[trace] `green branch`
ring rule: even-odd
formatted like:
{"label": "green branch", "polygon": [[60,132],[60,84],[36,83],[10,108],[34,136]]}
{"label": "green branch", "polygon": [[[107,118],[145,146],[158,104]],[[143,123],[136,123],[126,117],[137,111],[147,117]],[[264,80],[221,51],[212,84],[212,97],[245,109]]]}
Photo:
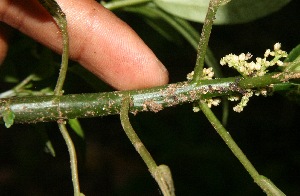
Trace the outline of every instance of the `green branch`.
{"label": "green branch", "polygon": [[[68,67],[69,45],[69,40],[67,28],[67,22],[65,13],[62,10],[55,0],[39,0],[40,2],[47,10],[52,16],[61,31],[62,35],[62,45],[63,49],[62,56],[61,66],[60,70],[55,89],[54,90],[54,95],[57,96],[53,101],[56,102],[57,98],[63,94],[63,87],[67,72]],[[77,160],[75,147],[71,138],[66,128],[64,118],[58,118],[57,120],[58,126],[63,137],[65,141],[69,152],[71,168],[71,172],[74,192],[74,195],[77,196],[84,195],[80,191],[78,175]]]}
{"label": "green branch", "polygon": [[203,70],[206,53],[207,47],[208,49],[208,44],[214,20],[215,20],[215,16],[218,9],[222,4],[222,3],[226,3],[229,1],[215,0],[211,0],[209,4],[209,5],[206,16],[203,26],[197,50],[197,54],[196,63],[194,70],[194,76],[192,80],[193,83],[199,83],[200,80],[202,76],[202,72]]}
{"label": "green branch", "polygon": [[75,147],[69,134],[64,123],[62,122],[60,123],[58,123],[59,128],[62,135],[65,141],[69,152],[71,168],[71,172],[73,185],[74,193],[75,196],[79,196],[83,194],[80,193],[80,189],[78,175],[77,162],[77,158],[76,154]]}
{"label": "green branch", "polygon": [[59,75],[56,86],[54,92],[55,95],[62,95],[63,93],[62,89],[66,76],[68,65],[69,45],[69,41],[67,27],[67,22],[65,13],[62,10],[55,0],[39,0],[39,1],[42,5],[52,16],[61,31],[62,35],[62,44],[63,48],[62,57],[61,67]]}
{"label": "green branch", "polygon": [[267,195],[278,196],[284,196],[285,194],[281,192],[281,190],[276,187],[270,180],[263,176],[259,174],[255,168],[233,139],[230,135],[228,131],[223,127],[221,123],[216,117],[209,107],[207,105],[205,102],[199,101],[199,105],[201,109],[207,118],[229,148],[232,152],[238,159],[240,162],[258,185],[262,188]]}
{"label": "green branch", "polygon": [[300,78],[300,72],[284,72],[280,73],[265,74],[266,76],[243,79],[239,77],[226,78],[209,80],[202,80],[200,85],[193,84],[186,82],[170,84],[164,86],[132,91],[120,91],[100,93],[57,96],[34,96],[7,98],[0,99],[0,122],[3,122],[3,114],[9,110],[15,115],[14,121],[17,123],[34,123],[39,122],[63,120],[75,118],[84,118],[119,114],[121,106],[121,99],[124,94],[130,93],[132,104],[130,112],[134,113],[146,111],[158,112],[164,108],[174,106],[180,104],[193,102],[197,100],[210,98],[220,96],[236,94],[242,92],[244,89],[271,86],[270,88],[276,89],[277,84],[287,83],[291,79]]}
{"label": "green branch", "polygon": [[164,196],[175,196],[175,191],[171,174],[169,167],[165,165],[159,165],[158,167],[151,155],[137,135],[134,130],[130,122],[128,114],[129,110],[130,102],[130,97],[127,93],[124,98],[123,100],[122,98],[122,104],[120,114],[120,118],[122,126],[127,136],[147,166],[149,170],[149,171],[158,184]]}

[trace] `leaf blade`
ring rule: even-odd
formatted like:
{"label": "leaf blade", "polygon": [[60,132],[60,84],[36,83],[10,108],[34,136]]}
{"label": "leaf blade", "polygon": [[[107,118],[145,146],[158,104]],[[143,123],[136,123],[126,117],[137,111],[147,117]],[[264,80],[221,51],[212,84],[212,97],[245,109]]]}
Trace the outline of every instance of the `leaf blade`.
{"label": "leaf blade", "polygon": [[70,119],[69,118],[68,123],[72,129],[79,137],[84,138],[84,132],[82,128],[78,119]]}
{"label": "leaf blade", "polygon": [[[277,11],[292,0],[233,0],[225,5],[220,7],[216,15],[216,20],[214,24],[236,24],[248,22],[258,19]],[[209,3],[209,0],[154,0],[154,2],[157,6],[165,11],[174,15],[191,21],[203,23],[204,21]]]}

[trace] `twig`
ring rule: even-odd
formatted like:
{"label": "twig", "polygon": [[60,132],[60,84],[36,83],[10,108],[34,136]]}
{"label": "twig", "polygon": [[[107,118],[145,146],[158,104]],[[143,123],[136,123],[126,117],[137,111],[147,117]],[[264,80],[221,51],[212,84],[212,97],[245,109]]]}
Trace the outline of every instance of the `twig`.
{"label": "twig", "polygon": [[269,195],[279,196],[283,196],[286,195],[279,190],[270,180],[263,176],[259,174],[252,164],[248,159],[246,156],[238,146],[230,135],[228,131],[223,127],[221,123],[216,117],[209,107],[207,105],[205,102],[199,101],[199,105],[201,109],[207,118],[229,148],[238,159],[251,176],[258,185]]}
{"label": "twig", "polygon": [[80,190],[78,175],[77,157],[76,154],[75,147],[69,134],[63,121],[62,123],[58,123],[59,128],[62,135],[66,143],[70,158],[70,163],[72,179],[73,184],[74,194],[75,196],[79,196],[81,195]]}
{"label": "twig", "polygon": [[43,6],[52,16],[61,31],[62,35],[62,39],[63,43],[62,44],[63,48],[62,57],[61,67],[59,75],[56,86],[54,92],[55,95],[61,95],[63,94],[62,90],[66,75],[68,66],[69,45],[69,41],[67,27],[67,22],[65,13],[62,10],[55,0],[39,0],[39,1]]}
{"label": "twig", "polygon": [[142,158],[147,166],[151,174],[158,184],[164,196],[171,196],[175,195],[175,191],[172,178],[171,175],[170,169],[166,165],[162,165],[158,166],[157,165],[151,155],[137,135],[134,130],[129,120],[128,112],[129,112],[130,97],[129,95],[125,95],[125,97],[122,101],[122,105],[120,113],[120,117],[122,126],[127,136],[135,148],[136,150]]}
{"label": "twig", "polygon": [[211,0],[209,4],[208,10],[206,16],[203,26],[201,34],[200,39],[198,46],[197,53],[196,64],[194,70],[194,75],[192,81],[194,83],[199,83],[202,76],[202,72],[203,70],[206,53],[208,47],[208,43],[210,36],[213,23],[214,22],[216,13],[218,9],[221,4],[220,1],[215,0]]}
{"label": "twig", "polygon": [[0,93],[0,98],[4,98],[11,97],[17,95],[20,90],[20,89],[24,88],[27,84],[35,78],[36,78],[36,75],[32,74],[31,74],[28,76],[22,81],[12,89],[4,92],[2,93]]}
{"label": "twig", "polygon": [[[67,22],[65,13],[62,10],[55,0],[39,0],[42,5],[46,8],[53,18],[60,29],[62,34],[62,43],[63,47],[61,67],[55,89],[54,90],[54,96],[61,96],[63,93],[63,87],[66,76],[68,66],[69,46],[69,41],[67,27]],[[73,180],[74,195],[77,196],[83,195],[80,192],[78,176],[77,160],[75,147],[71,138],[69,135],[65,125],[65,121],[63,119],[59,118],[57,121],[60,131],[66,143],[69,152],[71,168],[72,182]],[[60,97],[56,97],[53,101],[54,104]]]}

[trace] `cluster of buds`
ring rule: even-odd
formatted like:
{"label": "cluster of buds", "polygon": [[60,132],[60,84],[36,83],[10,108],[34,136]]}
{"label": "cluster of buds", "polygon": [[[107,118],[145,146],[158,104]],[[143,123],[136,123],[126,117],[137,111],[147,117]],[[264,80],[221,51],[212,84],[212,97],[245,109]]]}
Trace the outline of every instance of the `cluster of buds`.
{"label": "cluster of buds", "polygon": [[[211,67],[209,68],[203,68],[202,75],[201,79],[204,80],[209,80],[213,79],[214,75],[213,68]],[[192,80],[192,79],[194,75],[194,71],[190,72],[192,73],[187,74],[187,79],[188,81]]]}
{"label": "cluster of buds", "polygon": [[190,81],[192,80],[194,75],[194,71],[193,71],[187,74],[187,80]]}
{"label": "cluster of buds", "polygon": [[[265,75],[268,71],[268,68],[275,65],[280,66],[284,66],[284,63],[280,59],[288,56],[286,51],[281,50],[281,43],[276,43],[273,48],[273,50],[267,49],[264,54],[264,58],[256,58],[256,62],[253,61],[249,62],[252,57],[251,53],[243,53],[239,55],[229,54],[224,57],[219,61],[222,66],[227,64],[230,68],[231,67],[235,68],[243,77],[256,77]],[[255,91],[250,89],[246,89],[241,98],[236,96],[232,96],[228,98],[231,101],[236,101],[240,99],[240,103],[239,103],[232,109],[237,112],[242,112],[244,108],[247,104],[249,102],[249,98],[254,95],[261,95],[266,96],[268,91],[264,88],[260,89]],[[211,80],[214,75],[213,68],[204,68],[203,70],[201,80]],[[205,99],[204,102],[207,103],[208,107],[216,106],[220,104],[221,99]],[[194,75],[194,72],[192,72],[187,75],[187,79],[191,81]],[[200,110],[198,107],[194,107],[192,111],[197,112]],[[271,58],[273,60],[267,60]]]}
{"label": "cluster of buds", "polygon": [[233,107],[233,109],[234,111],[239,113],[243,111],[244,107],[247,106],[248,101],[249,103],[249,98],[253,96],[253,94],[257,96],[261,95],[263,96],[267,96],[267,90],[264,88],[262,88],[254,92],[253,90],[249,89],[246,90],[246,91],[241,98],[238,96],[229,96],[228,99],[230,101],[237,101],[241,100],[240,103]]}
{"label": "cluster of buds", "polygon": [[[209,80],[213,79],[214,75],[213,68],[211,67],[207,68],[203,68],[201,80]],[[204,103],[205,101],[210,109],[212,106],[218,106],[220,104],[221,100],[222,99],[216,98],[212,99],[212,98],[210,99],[206,99],[205,98]],[[192,80],[193,76],[194,76],[194,72],[193,71],[187,75],[187,78],[189,81]],[[200,108],[196,106],[192,108],[194,112],[199,112],[200,110]]]}
{"label": "cluster of buds", "polygon": [[239,113],[243,111],[244,107],[247,106],[248,101],[249,103],[249,98],[253,96],[253,91],[249,89],[250,90],[247,90],[246,94],[245,92],[241,99],[240,103],[239,103],[235,106],[233,108],[234,111]]}
{"label": "cluster of buds", "polygon": [[210,109],[212,106],[218,106],[220,104],[221,100],[222,99],[216,98],[212,99],[206,99],[204,100],[207,104]]}
{"label": "cluster of buds", "polygon": [[[278,43],[277,42],[274,46],[274,50],[267,49],[264,55],[264,58],[256,58],[256,62],[250,61],[252,62],[248,62],[252,57],[253,56],[249,53],[245,54],[245,53],[238,55],[231,54],[227,55],[220,60],[220,63],[222,66],[227,64],[230,67],[232,67],[236,69],[242,76],[246,77],[250,76],[254,77],[258,76],[262,76],[268,71],[267,69],[272,66],[276,65],[281,66],[285,65],[284,64],[280,59],[284,57],[287,57],[287,52],[284,51],[280,49],[282,44]],[[270,56],[274,58],[270,61],[266,59]]]}
{"label": "cluster of buds", "polygon": [[[231,67],[235,68],[243,77],[256,77],[265,75],[267,72],[269,67],[276,65],[278,66],[282,66],[285,64],[279,59],[287,57],[287,52],[281,50],[281,44],[277,42],[274,46],[273,51],[267,49],[264,54],[264,58],[256,58],[256,62],[253,61],[249,62],[252,57],[250,53],[245,54],[245,53],[238,55],[231,54],[227,55],[220,60],[220,63],[222,66],[227,64],[230,68]],[[247,89],[241,98],[241,102],[232,109],[237,112],[242,112],[244,107],[248,104],[249,98],[253,96],[253,90]],[[255,95],[262,95],[266,97],[267,93],[266,89],[261,89],[257,91],[256,90]],[[229,100],[236,101],[238,97],[230,97]],[[272,60],[267,60],[267,58],[272,58]]]}
{"label": "cluster of buds", "polygon": [[205,80],[209,80],[213,79],[214,75],[213,68],[211,67],[207,68],[203,68],[202,76],[201,79]]}
{"label": "cluster of buds", "polygon": [[[205,99],[203,100],[208,106],[210,108],[213,106],[218,106],[220,104],[221,100],[222,99],[216,98],[212,98],[210,99]],[[199,112],[200,110],[201,109],[197,106],[194,106],[193,109],[194,112]]]}

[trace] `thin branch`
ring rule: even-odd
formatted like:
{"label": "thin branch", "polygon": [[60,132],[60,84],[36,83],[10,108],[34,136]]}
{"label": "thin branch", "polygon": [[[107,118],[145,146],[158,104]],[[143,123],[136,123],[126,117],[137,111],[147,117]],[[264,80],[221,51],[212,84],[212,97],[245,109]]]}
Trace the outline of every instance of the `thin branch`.
{"label": "thin branch", "polygon": [[62,58],[61,66],[60,70],[59,75],[56,86],[54,90],[54,94],[57,95],[62,95],[63,93],[63,87],[66,76],[67,71],[68,67],[69,46],[69,40],[67,28],[67,22],[65,14],[64,14],[60,8],[59,9],[58,14],[59,16],[57,20],[56,18],[56,21],[62,33],[62,37],[63,43],[62,42],[63,47]]}
{"label": "thin branch", "polygon": [[120,114],[120,118],[122,126],[127,136],[131,142],[146,164],[149,169],[149,170],[152,174],[157,166],[155,162],[150,154],[137,135],[134,130],[130,123],[128,113],[129,111],[130,97],[129,95],[123,99]]}
{"label": "thin branch", "polygon": [[[54,90],[54,94],[57,98],[53,99],[53,103],[57,103],[57,99],[63,94],[63,87],[68,67],[69,45],[69,40],[67,28],[67,22],[65,13],[62,10],[55,0],[39,0],[40,2],[47,10],[52,16],[61,31],[62,35],[62,43],[63,49],[61,66],[56,86]],[[57,121],[60,131],[66,143],[69,153],[70,158],[71,172],[74,191],[74,195],[77,196],[83,195],[80,192],[78,174],[77,160],[75,147],[71,138],[69,135],[65,125],[65,121],[60,117]]]}
{"label": "thin branch", "polygon": [[175,196],[175,191],[171,174],[170,170],[166,165],[162,165],[158,166],[157,165],[151,155],[137,135],[134,130],[130,122],[128,114],[129,110],[130,101],[130,97],[129,95],[125,95],[125,97],[122,101],[122,105],[120,113],[120,118],[122,126],[127,136],[147,166],[149,170],[149,171],[158,184],[164,196]]}
{"label": "thin branch", "polygon": [[207,105],[205,102],[199,101],[199,105],[201,109],[207,118],[229,148],[238,159],[251,176],[258,185],[269,195],[279,196],[283,196],[284,195],[270,180],[263,176],[259,174],[252,164],[248,159],[246,156],[238,146],[230,135],[228,131],[223,127],[221,123],[216,117],[209,107]]}
{"label": "thin branch", "polygon": [[20,90],[24,88],[27,84],[35,78],[36,78],[36,75],[32,74],[31,74],[28,76],[22,81],[12,89],[4,92],[2,93],[0,93],[0,98],[5,98],[9,97],[16,96]]}
{"label": "thin branch", "polygon": [[77,159],[75,147],[69,134],[63,121],[62,123],[58,123],[59,128],[62,135],[66,143],[70,158],[72,181],[73,182],[74,194],[75,196],[79,196],[81,195],[80,190],[78,175],[78,172]]}
{"label": "thin branch", "polygon": [[209,4],[208,10],[206,16],[203,26],[200,39],[198,46],[197,53],[196,64],[194,70],[194,76],[192,80],[193,83],[197,83],[199,82],[202,75],[202,71],[204,66],[204,62],[206,54],[207,46],[208,48],[208,43],[210,36],[213,23],[214,22],[216,13],[220,5],[216,0],[211,0]]}
{"label": "thin branch", "polygon": [[65,13],[62,10],[55,0],[39,0],[39,1],[42,5],[52,16],[61,31],[62,35],[62,44],[63,48],[62,57],[61,67],[59,75],[56,86],[54,92],[55,95],[62,95],[63,93],[62,89],[66,76],[68,65],[69,45],[69,41],[67,27],[67,22]]}

